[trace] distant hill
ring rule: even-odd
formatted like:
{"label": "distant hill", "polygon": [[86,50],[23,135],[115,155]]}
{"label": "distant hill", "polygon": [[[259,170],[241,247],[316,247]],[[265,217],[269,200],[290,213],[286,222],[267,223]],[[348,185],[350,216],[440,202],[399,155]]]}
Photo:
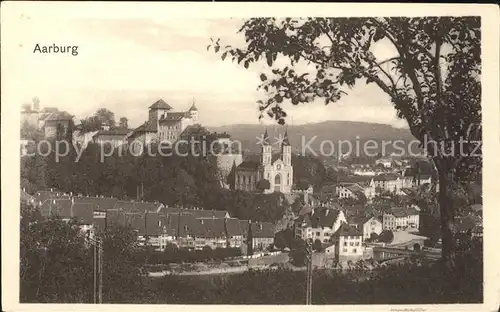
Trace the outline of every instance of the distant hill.
{"label": "distant hill", "polygon": [[[402,147],[407,151],[409,146],[414,154],[422,151],[416,143],[409,145],[410,142],[415,139],[408,129],[395,128],[389,125],[372,123],[345,121],[328,121],[326,122],[289,126],[288,131],[289,139],[294,151],[299,152],[307,151],[307,145],[317,153],[321,152],[321,146],[325,154],[331,153],[333,142],[333,148],[336,153],[341,145],[344,153],[348,151],[349,143],[341,143],[346,141],[351,143],[352,149],[356,150],[356,143],[359,147],[360,155],[367,155],[363,151],[363,146],[367,147],[367,150],[369,154],[382,152],[382,142],[386,142],[385,153],[382,153],[387,156],[394,152],[401,154]],[[242,143],[243,148],[249,152],[259,152],[260,148],[257,138],[267,129],[272,142],[275,142],[275,137],[285,132],[286,126],[272,125],[268,126],[243,124],[214,127],[208,127],[208,130],[219,133],[225,132],[231,135],[233,139],[238,140]],[[377,143],[365,143],[369,140],[372,140]],[[309,145],[306,144],[311,141]]]}

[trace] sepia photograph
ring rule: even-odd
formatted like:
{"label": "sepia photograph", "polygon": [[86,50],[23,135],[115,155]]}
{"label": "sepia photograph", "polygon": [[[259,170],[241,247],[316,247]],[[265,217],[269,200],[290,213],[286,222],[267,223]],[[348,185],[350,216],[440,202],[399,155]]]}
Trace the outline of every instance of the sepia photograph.
{"label": "sepia photograph", "polygon": [[[401,9],[360,9],[355,5],[298,6],[231,4],[218,6],[144,3],[75,4],[12,3],[2,6],[2,21],[13,27],[2,30],[2,180],[11,182],[2,184],[2,237],[12,233],[7,254],[3,246],[3,268],[17,285],[9,294],[19,310],[26,304],[211,305],[306,305],[363,306],[370,311],[383,304],[386,311],[425,311],[438,304],[476,311],[497,311],[500,298],[495,237],[497,192],[499,119],[498,84],[498,7],[480,5],[468,6],[396,5]],[[12,258],[13,267],[6,268],[4,257]]]}

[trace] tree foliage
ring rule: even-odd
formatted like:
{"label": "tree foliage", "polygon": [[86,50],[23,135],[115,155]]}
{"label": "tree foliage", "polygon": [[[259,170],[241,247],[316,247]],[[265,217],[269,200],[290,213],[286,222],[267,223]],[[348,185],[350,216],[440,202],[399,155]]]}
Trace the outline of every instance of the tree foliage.
{"label": "tree foliage", "polygon": [[271,186],[269,180],[264,179],[259,181],[258,181],[256,185],[257,191],[258,189],[261,193],[265,191],[266,190],[270,189]]}

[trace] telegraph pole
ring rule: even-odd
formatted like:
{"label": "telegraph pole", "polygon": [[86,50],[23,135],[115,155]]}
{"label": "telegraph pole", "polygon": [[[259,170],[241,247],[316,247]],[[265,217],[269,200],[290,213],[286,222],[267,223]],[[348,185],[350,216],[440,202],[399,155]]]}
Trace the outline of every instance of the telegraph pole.
{"label": "telegraph pole", "polygon": [[97,302],[97,245],[95,242],[91,242],[93,243],[93,277],[94,275],[93,284],[93,303],[96,304]]}
{"label": "telegraph pole", "polygon": [[312,246],[310,242],[307,242],[306,249],[306,305],[311,305],[312,303]]}
{"label": "telegraph pole", "polygon": [[94,252],[93,255],[93,271],[94,275],[93,292],[93,300],[94,304],[102,304],[102,293],[103,277],[102,279],[103,273],[103,242],[102,238],[94,238],[96,239],[89,238],[90,243],[93,245]]}
{"label": "telegraph pole", "polygon": [[100,238],[98,239],[99,245],[99,254],[98,252],[99,260],[99,304],[102,304],[102,300],[103,278],[103,242],[102,238]]}

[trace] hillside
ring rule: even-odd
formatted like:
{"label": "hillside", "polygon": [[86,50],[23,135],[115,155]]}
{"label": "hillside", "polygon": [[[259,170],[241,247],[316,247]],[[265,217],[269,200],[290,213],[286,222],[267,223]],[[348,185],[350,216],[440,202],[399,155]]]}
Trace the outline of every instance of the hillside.
{"label": "hillside", "polygon": [[[289,126],[288,131],[289,139],[292,146],[295,151],[300,152],[307,150],[306,146],[309,141],[313,141],[309,145],[314,151],[319,152],[322,146],[325,153],[331,153],[332,141],[335,151],[338,151],[338,147],[342,145],[342,149],[345,153],[348,148],[348,143],[338,143],[346,141],[351,142],[352,148],[356,150],[356,142],[359,142],[360,150],[363,150],[364,142],[370,140],[374,140],[378,144],[372,143],[368,146],[368,153],[376,153],[382,151],[382,142],[390,143],[385,148],[385,154],[388,155],[393,152],[397,152],[401,153],[401,149],[407,146],[414,138],[408,129],[400,129],[384,124],[344,121],[328,121],[326,122]],[[231,134],[232,138],[241,142],[245,150],[253,152],[259,152],[261,148],[257,144],[257,138],[265,131],[266,127],[262,125],[238,124],[216,127],[208,127],[210,131],[219,133],[224,132]],[[274,142],[279,133],[284,133],[285,126],[266,126],[272,142]],[[420,151],[416,144],[412,144],[411,148],[414,153]],[[377,145],[376,149],[371,147]]]}

